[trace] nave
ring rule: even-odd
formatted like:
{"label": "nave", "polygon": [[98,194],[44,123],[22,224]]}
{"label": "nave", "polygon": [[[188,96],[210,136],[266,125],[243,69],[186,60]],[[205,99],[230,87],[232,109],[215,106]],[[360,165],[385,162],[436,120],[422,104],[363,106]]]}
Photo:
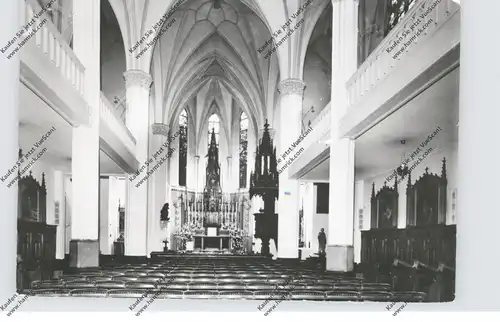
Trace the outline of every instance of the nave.
{"label": "nave", "polygon": [[80,269],[66,272],[58,278],[41,282],[37,281],[33,282],[33,293],[43,296],[104,297],[119,297],[140,298],[144,293],[155,294],[158,298],[179,299],[235,299],[256,300],[277,299],[287,294],[286,299],[295,300],[336,301],[369,301],[420,302],[425,300],[426,294],[422,292],[408,291],[396,291],[390,284],[381,282],[371,282],[363,278],[361,274],[351,273],[339,273],[324,271],[318,258],[311,258],[305,261],[275,261],[262,256],[222,256],[172,255],[167,257],[156,257],[147,263],[125,264],[108,264],[96,269]]}
{"label": "nave", "polygon": [[[348,4],[333,1],[303,2],[308,28],[293,34],[293,46],[281,46],[269,61],[252,48],[265,42],[283,21],[265,1],[257,1],[254,8],[243,1],[188,0],[175,11],[178,21],[137,64],[124,48],[132,48],[137,40],[124,38],[117,19],[128,13],[143,20],[130,23],[131,34],[142,34],[134,26],[156,23],[156,13],[165,12],[172,3],[157,3],[140,14],[132,7],[112,8],[107,1],[89,0],[96,12],[87,12],[85,7],[74,7],[76,27],[92,21],[95,28],[75,28],[74,47],[64,46],[65,52],[80,69],[86,88],[72,93],[82,105],[76,108],[60,89],[68,80],[61,78],[52,85],[22,84],[20,93],[19,160],[42,136],[44,127],[58,129],[46,143],[48,153],[33,166],[33,172],[18,181],[18,291],[44,295],[134,297],[154,288],[166,297],[237,298],[253,299],[271,297],[277,285],[290,284],[292,299],[375,301],[452,301],[454,296],[455,236],[457,209],[459,49],[459,6],[446,0],[436,8],[432,0],[420,0],[420,5],[398,7],[391,0],[376,1],[389,12],[398,11],[400,19],[390,23],[383,17],[386,39],[356,41],[366,27],[363,22],[356,28],[358,14],[372,22],[370,2],[349,0]],[[415,24],[414,17],[431,12],[435,25],[403,55],[384,57],[404,26]],[[233,258],[199,258],[193,254],[184,262],[149,257],[162,250],[180,253],[212,249],[234,253]],[[56,54],[34,46],[25,48],[41,60],[31,68],[41,76],[47,65],[60,74],[61,65],[44,63]],[[41,88],[56,92],[65,104],[44,104],[35,93]],[[273,239],[273,258],[244,257],[239,254],[269,254],[269,240]],[[98,46],[87,47],[84,39],[98,39],[103,46],[102,65]],[[27,0],[26,17],[39,10],[34,0]],[[283,17],[295,10],[293,1],[283,1]],[[63,43],[60,33],[50,21],[50,36]],[[322,249],[327,259],[319,265],[313,255]],[[77,124],[86,124],[95,140],[89,139]],[[97,124],[77,116],[99,115]],[[326,239],[321,247],[317,233],[325,229]],[[308,277],[291,283],[289,277],[296,274]],[[93,32],[100,26],[105,33],[101,37]],[[427,52],[427,61],[413,58]],[[119,260],[120,264],[106,264],[109,258]],[[60,118],[60,110],[66,109],[67,119]],[[343,49],[332,52],[332,42]],[[340,13],[349,23],[332,16]],[[255,8],[266,7],[264,16]],[[266,17],[275,22],[269,28]]]}

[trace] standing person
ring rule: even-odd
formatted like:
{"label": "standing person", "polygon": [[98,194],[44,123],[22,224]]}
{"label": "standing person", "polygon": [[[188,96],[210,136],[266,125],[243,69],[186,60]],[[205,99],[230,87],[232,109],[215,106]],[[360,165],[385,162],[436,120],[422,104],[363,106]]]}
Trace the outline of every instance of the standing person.
{"label": "standing person", "polygon": [[318,235],[319,250],[319,254],[320,256],[324,256],[325,255],[326,243],[326,235],[324,231],[324,228],[321,228],[321,230]]}

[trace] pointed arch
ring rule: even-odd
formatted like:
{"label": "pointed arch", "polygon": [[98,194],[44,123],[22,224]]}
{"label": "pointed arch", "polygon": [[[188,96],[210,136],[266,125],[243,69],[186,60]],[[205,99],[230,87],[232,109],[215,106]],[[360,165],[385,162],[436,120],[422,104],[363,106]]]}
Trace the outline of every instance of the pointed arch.
{"label": "pointed arch", "polygon": [[[198,132],[197,135],[197,142],[202,142],[202,136],[205,132],[205,128],[207,128],[207,132],[209,130],[208,125],[208,121],[210,117],[215,113],[219,119],[220,125],[219,129],[224,135],[225,139],[226,139],[224,143],[229,147],[230,145],[229,137],[230,133],[229,129],[227,125],[229,121],[226,117],[221,111],[221,105],[217,99],[210,100],[206,100],[202,110],[202,115],[200,119]],[[217,143],[221,146],[219,140]]]}
{"label": "pointed arch", "polygon": [[214,112],[208,119],[208,134],[207,132],[208,138],[208,144],[210,144],[210,139],[212,131],[215,133],[216,144],[219,145],[220,139],[219,141],[220,133],[220,119],[216,113]]}

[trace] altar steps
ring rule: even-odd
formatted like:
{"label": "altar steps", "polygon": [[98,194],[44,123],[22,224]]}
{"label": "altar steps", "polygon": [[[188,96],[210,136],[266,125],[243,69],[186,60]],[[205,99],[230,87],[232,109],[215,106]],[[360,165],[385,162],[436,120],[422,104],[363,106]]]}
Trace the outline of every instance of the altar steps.
{"label": "altar steps", "polygon": [[33,283],[33,294],[44,296],[116,297],[139,298],[146,292],[159,298],[186,299],[235,299],[258,300],[273,299],[331,301],[374,301],[393,302],[400,301],[413,302],[424,301],[426,293],[412,292],[395,292],[388,283],[368,283],[361,277],[348,273],[321,272],[314,261],[273,261],[267,258],[222,258],[184,257],[181,262],[178,258],[169,258],[159,262],[152,262],[148,264],[122,264],[94,269],[79,270],[79,272],[65,273],[60,278],[47,281]]}

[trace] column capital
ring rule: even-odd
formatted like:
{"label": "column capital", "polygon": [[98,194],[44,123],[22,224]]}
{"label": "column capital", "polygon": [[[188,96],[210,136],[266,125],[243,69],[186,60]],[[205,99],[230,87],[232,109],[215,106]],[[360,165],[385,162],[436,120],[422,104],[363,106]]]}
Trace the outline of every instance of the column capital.
{"label": "column capital", "polygon": [[169,128],[166,124],[162,123],[155,123],[151,125],[153,135],[161,135],[167,137],[168,137],[169,129]]}
{"label": "column capital", "polygon": [[278,84],[278,90],[281,95],[284,95],[297,94],[302,96],[304,94],[304,90],[306,86],[305,82],[300,79],[294,78],[290,78],[282,81]]}
{"label": "column capital", "polygon": [[123,74],[126,84],[126,88],[133,86],[139,86],[144,89],[149,90],[150,87],[152,83],[152,77],[147,73],[141,70],[133,69],[127,71]]}

